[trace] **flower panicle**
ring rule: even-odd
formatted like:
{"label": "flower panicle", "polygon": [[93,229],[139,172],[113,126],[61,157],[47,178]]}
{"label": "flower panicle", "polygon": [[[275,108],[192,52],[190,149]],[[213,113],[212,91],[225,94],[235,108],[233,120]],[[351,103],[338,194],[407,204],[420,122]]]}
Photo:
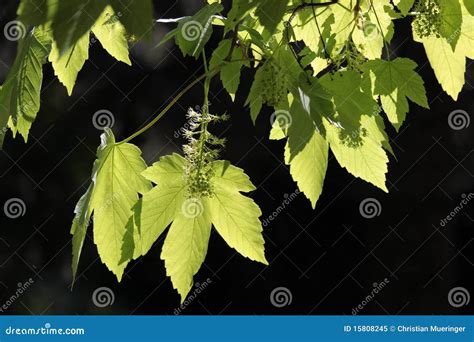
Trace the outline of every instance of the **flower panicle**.
{"label": "flower panicle", "polygon": [[195,198],[208,197],[212,195],[211,177],[213,176],[212,163],[219,158],[220,153],[224,147],[226,140],[218,137],[212,134],[208,131],[209,124],[226,121],[229,115],[225,114],[220,116],[207,113],[202,113],[190,108],[186,116],[189,122],[188,126],[183,135],[187,140],[187,144],[183,145],[183,150],[187,163],[185,171],[185,176],[188,187],[188,197]]}

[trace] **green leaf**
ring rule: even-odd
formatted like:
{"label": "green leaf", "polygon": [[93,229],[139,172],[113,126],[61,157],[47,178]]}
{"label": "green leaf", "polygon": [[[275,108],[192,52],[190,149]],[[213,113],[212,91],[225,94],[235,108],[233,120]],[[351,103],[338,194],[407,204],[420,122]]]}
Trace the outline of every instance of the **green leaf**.
{"label": "green leaf", "polygon": [[274,33],[277,27],[281,22],[286,11],[288,3],[288,0],[262,0],[259,4],[255,13],[264,27],[268,30],[269,33]]}
{"label": "green leaf", "polygon": [[[18,131],[24,137],[25,143],[28,138],[28,134],[32,124],[35,119],[40,107],[40,96],[43,73],[42,68],[50,51],[51,45],[50,37],[42,28],[34,28],[20,41],[17,56],[5,82],[0,91],[0,121],[2,132],[6,132],[6,124],[10,117],[10,124],[14,137]],[[1,144],[5,134],[1,134],[0,139]]]}
{"label": "green leaf", "polygon": [[47,22],[49,18],[51,13],[58,4],[51,1],[53,0],[21,0],[17,11],[18,19],[21,22],[25,25],[33,25],[35,26],[43,24]]}
{"label": "green leaf", "polygon": [[456,101],[461,91],[465,81],[464,76],[466,68],[466,54],[461,44],[459,45],[454,52],[445,38],[429,37],[420,38],[415,35],[414,40],[423,43],[424,48],[431,66],[432,67],[439,82],[448,95],[449,95]]}
{"label": "green leaf", "polygon": [[135,259],[147,253],[158,238],[181,210],[182,205],[185,197],[185,190],[184,175],[185,159],[175,153],[174,155],[162,157],[159,162],[155,163],[143,172],[143,176],[157,185],[150,191],[143,195],[135,211],[134,218],[134,223],[135,227],[131,227],[133,230],[126,237],[127,242],[125,246],[130,247],[124,251],[124,259],[132,257]]}
{"label": "green leaf", "polygon": [[92,31],[106,51],[114,58],[130,66],[131,62],[129,57],[128,42],[125,28],[120,21],[120,17],[116,14],[110,6],[107,6],[93,27]]}
{"label": "green leaf", "polygon": [[55,42],[53,42],[51,52],[49,56],[49,60],[52,64],[56,75],[60,81],[66,88],[69,95],[71,95],[79,72],[81,70],[89,56],[89,31],[81,37],[81,38],[62,54],[61,54]]}
{"label": "green leaf", "polygon": [[461,29],[463,17],[462,14],[461,5],[458,0],[438,0],[440,11],[440,21],[439,34],[446,39],[451,46],[454,52],[458,41],[461,34]]}
{"label": "green leaf", "polygon": [[213,225],[229,246],[235,249],[242,255],[252,260],[268,265],[264,253],[264,242],[262,234],[262,226],[259,219],[261,212],[259,208],[253,200],[241,194],[241,192],[248,192],[254,190],[255,188],[243,170],[231,165],[227,162],[221,161],[216,161],[214,168],[215,175],[212,180],[213,188],[213,195],[209,200],[210,215]]}
{"label": "green leaf", "polygon": [[193,16],[179,21],[178,27],[178,31],[176,35],[176,42],[184,56],[193,56],[197,58],[199,57],[205,45],[209,40],[213,31],[212,24],[212,17],[223,9],[222,5],[215,3],[213,4],[207,5]]}
{"label": "green leaf", "polygon": [[328,145],[318,130],[306,109],[298,103],[298,99],[295,99],[291,107],[292,120],[291,124],[288,128],[288,140],[285,149],[285,163],[290,166],[290,172],[293,178],[297,183],[299,188],[311,202],[313,208],[315,208],[317,200],[322,192],[323,184],[326,173],[328,162]]}
{"label": "green leaf", "polygon": [[151,0],[109,0],[115,12],[129,35],[134,36],[139,40],[145,39],[149,39],[153,30],[154,21],[153,10],[153,4]]}
{"label": "green leaf", "polygon": [[464,0],[464,5],[468,12],[473,16],[474,16],[474,2],[473,2],[470,0]]}
{"label": "green leaf", "polygon": [[116,144],[115,139],[111,131],[108,128],[101,138],[102,143],[97,152],[97,170],[93,179],[95,184],[91,199],[91,204],[94,214],[93,220],[94,224],[94,241],[97,246],[102,262],[115,274],[120,282],[128,260],[122,260],[122,249],[126,249],[127,242],[124,238],[127,230],[126,226],[132,214],[132,208],[138,200],[138,193],[145,194],[152,186],[141,174],[147,166],[141,157],[139,148],[134,145],[126,143]]}
{"label": "green leaf", "polygon": [[417,64],[409,58],[396,58],[395,60],[389,61],[379,59],[366,62],[364,66],[365,72],[370,72],[374,79],[374,85],[373,94],[380,95],[382,106],[393,126],[398,130],[404,121],[409,109],[408,99],[425,108],[429,108],[423,80],[415,70]]}
{"label": "green leaf", "polygon": [[88,34],[95,23],[103,11],[107,3],[105,0],[99,0],[95,1],[57,1],[57,8],[53,16],[52,23],[53,36],[61,56],[73,47],[84,35]]}
{"label": "green leaf", "polygon": [[395,6],[399,9],[403,16],[406,16],[412,8],[415,2],[415,0],[394,0],[394,2]]}
{"label": "green leaf", "polygon": [[70,233],[73,235],[72,242],[72,271],[73,279],[72,283],[74,284],[78,268],[80,258],[85,238],[87,235],[87,229],[89,225],[92,212],[91,204],[91,198],[94,187],[94,183],[91,183],[88,188],[85,194],[81,197],[76,206],[75,211],[75,217],[74,217]]}
{"label": "green leaf", "polygon": [[203,209],[202,213],[194,217],[187,217],[179,212],[174,219],[165,240],[162,251],[161,257],[165,262],[167,274],[171,279],[174,287],[181,296],[181,302],[185,302],[184,301],[193,284],[193,277],[199,270],[206,257],[211,230],[211,221],[208,215],[207,200],[204,200]]}
{"label": "green leaf", "polygon": [[212,223],[227,243],[243,255],[251,259],[265,263],[262,228],[259,218],[261,212],[253,200],[240,194],[256,189],[242,170],[222,161],[216,161],[213,166],[214,174],[211,180],[213,192],[210,198],[188,198],[185,176],[186,159],[176,154],[162,158],[142,174],[157,185],[152,190],[144,194],[136,206],[133,225],[129,225],[129,231],[126,236],[122,260],[132,257],[136,258],[147,253],[158,238],[171,223],[170,229],[166,237],[161,256],[174,287],[179,291],[183,302],[192,285],[192,280],[205,258]]}
{"label": "green leaf", "polygon": [[320,83],[333,97],[334,103],[338,114],[335,120],[339,121],[343,128],[347,130],[357,130],[360,125],[360,119],[362,115],[370,115],[375,112],[378,113],[379,107],[377,103],[373,98],[371,92],[365,90],[362,85],[363,81],[362,75],[354,71],[348,70],[333,74],[326,74],[320,79]]}
{"label": "green leaf", "polygon": [[357,26],[352,34],[352,38],[357,47],[364,56],[369,59],[381,58],[384,44],[388,44],[392,39],[394,31],[391,13],[393,13],[393,7],[390,0],[380,0],[376,1],[370,0],[361,0],[361,8],[362,12],[367,13],[363,17],[362,25]]}
{"label": "green leaf", "polygon": [[245,105],[250,107],[250,116],[254,124],[262,108],[263,104],[262,94],[266,85],[266,81],[265,80],[266,74],[263,67],[259,67],[256,72],[253,80],[252,85],[245,103]]}
{"label": "green leaf", "polygon": [[388,158],[383,148],[385,144],[384,140],[385,134],[377,130],[378,125],[373,123],[376,117],[372,116],[364,115],[360,118],[360,127],[355,130],[346,130],[339,127],[335,124],[325,119],[323,121],[326,131],[326,139],[329,143],[331,149],[340,165],[353,175],[362,179],[374,185],[387,192],[387,188],[385,184],[387,170]]}

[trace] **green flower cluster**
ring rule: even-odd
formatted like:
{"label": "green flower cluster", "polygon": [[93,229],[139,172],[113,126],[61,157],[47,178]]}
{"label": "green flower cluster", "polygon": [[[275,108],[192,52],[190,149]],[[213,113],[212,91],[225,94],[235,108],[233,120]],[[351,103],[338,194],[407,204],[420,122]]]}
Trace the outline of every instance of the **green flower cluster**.
{"label": "green flower cluster", "polygon": [[226,140],[217,137],[208,131],[208,124],[220,121],[224,121],[228,119],[228,115],[218,116],[207,113],[202,113],[191,108],[187,112],[187,118],[189,122],[189,128],[185,130],[184,135],[188,142],[183,147],[184,154],[187,161],[187,165],[185,171],[185,178],[188,188],[188,198],[195,198],[210,197],[212,193],[211,179],[213,175],[213,163],[219,156],[220,152],[224,146]]}

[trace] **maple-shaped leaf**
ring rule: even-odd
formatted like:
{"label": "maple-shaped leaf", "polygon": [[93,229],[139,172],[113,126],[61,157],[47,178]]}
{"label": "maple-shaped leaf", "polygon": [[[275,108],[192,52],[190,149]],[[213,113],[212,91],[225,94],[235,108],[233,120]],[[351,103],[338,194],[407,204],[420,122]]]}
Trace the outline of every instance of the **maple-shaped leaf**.
{"label": "maple-shaped leaf", "polygon": [[390,61],[379,59],[366,62],[364,68],[366,72],[370,73],[373,79],[374,87],[373,91],[374,95],[380,95],[382,107],[384,110],[393,126],[398,130],[404,121],[409,109],[408,99],[425,108],[429,108],[423,80],[415,70],[417,66],[415,62],[407,58],[397,58]]}
{"label": "maple-shaped leaf", "polygon": [[24,38],[19,43],[18,52],[14,63],[5,81],[0,90],[0,129],[2,132],[0,135],[0,148],[6,132],[7,122],[12,130],[14,137],[18,131],[27,143],[29,131],[35,119],[40,107],[40,96],[43,77],[43,65],[46,61],[51,48],[51,38],[44,28],[36,27],[26,33]]}
{"label": "maple-shaped leaf", "polygon": [[73,235],[73,270],[74,276],[77,269],[78,258],[82,246],[90,215],[93,213],[93,230],[94,242],[97,246],[101,260],[116,276],[120,282],[125,268],[130,259],[122,260],[122,250],[127,248],[122,246],[128,242],[125,238],[127,231],[127,224],[132,214],[132,208],[137,202],[139,193],[144,195],[151,187],[151,183],[141,175],[146,167],[139,148],[129,143],[116,143],[111,129],[107,129],[101,137],[102,142],[97,151],[97,159],[94,164],[91,186],[79,202],[76,208],[76,214],[71,231]]}
{"label": "maple-shaped leaf", "polygon": [[171,223],[170,230],[166,236],[161,256],[174,287],[184,300],[192,286],[193,279],[205,258],[212,224],[230,247],[234,248],[241,254],[253,260],[267,264],[264,254],[264,243],[260,219],[261,211],[253,200],[241,194],[255,189],[248,177],[242,170],[224,161],[213,162],[212,196],[203,198],[188,198],[186,188],[185,173],[186,159],[176,154],[162,158],[142,173],[145,177],[156,184],[155,188],[144,194],[135,211],[133,226],[125,238],[128,242],[125,245],[123,258],[143,256]]}

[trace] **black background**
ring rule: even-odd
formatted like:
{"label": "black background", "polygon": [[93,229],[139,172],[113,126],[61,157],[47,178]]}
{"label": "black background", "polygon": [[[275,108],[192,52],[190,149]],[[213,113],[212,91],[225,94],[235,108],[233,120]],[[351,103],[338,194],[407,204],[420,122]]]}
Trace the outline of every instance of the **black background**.
{"label": "black background", "polygon": [[[386,194],[369,184],[348,174],[331,155],[323,193],[314,211],[302,194],[264,230],[268,268],[237,255],[214,231],[205,263],[194,279],[198,284],[210,278],[212,283],[183,310],[182,314],[349,314],[372,290],[373,284],[388,279],[390,283],[359,313],[364,314],[473,314],[470,304],[456,309],[448,303],[448,292],[459,285],[472,292],[474,203],[470,204],[443,228],[439,222],[460,203],[463,194],[474,192],[473,124],[463,130],[452,130],[448,124],[448,114],[458,108],[474,114],[472,99],[474,75],[471,61],[467,61],[466,85],[456,103],[442,91],[428,63],[422,46],[412,41],[408,21],[398,23],[392,46],[392,54],[415,59],[426,85],[431,110],[424,110],[411,103],[408,119],[398,134],[390,127],[388,131],[397,160],[391,156],[387,184],[391,193]],[[114,131],[118,139],[133,133],[169,102],[180,88],[203,72],[201,63],[182,56],[172,42],[158,49],[142,43],[132,46],[133,67],[116,62],[96,43],[91,46],[90,59],[79,76],[73,96],[68,97],[65,89],[55,78],[50,65],[45,67],[41,108],[27,144],[8,135],[0,155],[0,205],[15,196],[26,203],[26,215],[11,220],[0,212],[0,305],[16,292],[17,286],[32,277],[34,283],[5,313],[10,314],[172,314],[179,305],[179,296],[173,289],[160,258],[162,237],[146,256],[130,264],[120,285],[100,261],[89,230],[80,264],[78,281],[71,292],[71,248],[69,231],[75,203],[87,187],[101,132],[92,125],[93,114],[100,109],[110,110],[115,116]],[[262,208],[264,220],[297,188],[282,161],[283,142],[268,141],[270,110],[261,114],[256,126],[252,125],[242,96],[238,96],[235,105],[222,90],[219,81],[212,85],[211,111],[215,113],[229,112],[233,118],[218,129],[227,136],[228,142],[223,157],[245,169],[258,189],[251,195]],[[158,125],[134,141],[142,150],[148,165],[170,152],[179,152],[183,141],[173,135],[184,123],[186,108],[202,104],[202,89],[198,86],[180,100]],[[156,18],[190,15],[203,5],[201,1],[162,1],[156,1]],[[4,80],[15,56],[16,44],[0,37],[0,80]],[[116,297],[112,306],[97,308],[91,300],[94,290],[103,286],[109,287]],[[361,217],[358,204],[366,198],[376,198],[381,204],[381,214],[371,220]],[[292,294],[292,303],[279,309],[271,304],[270,294],[277,287],[286,287]],[[14,19],[17,2],[1,0],[0,27]],[[171,26],[160,24],[155,27],[154,37],[157,41]],[[252,74],[243,74],[241,94],[246,94]],[[217,39],[209,44],[215,47]]]}

